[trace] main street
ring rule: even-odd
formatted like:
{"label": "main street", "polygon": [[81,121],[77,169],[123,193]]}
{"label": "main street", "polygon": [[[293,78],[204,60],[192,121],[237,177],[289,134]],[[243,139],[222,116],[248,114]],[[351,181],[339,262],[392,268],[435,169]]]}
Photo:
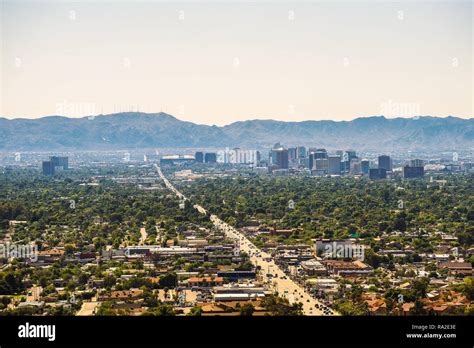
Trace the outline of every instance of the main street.
{"label": "main street", "polygon": [[[300,302],[303,304],[303,313],[306,315],[325,315],[322,309],[327,307],[309,294],[300,286],[287,276],[275,262],[270,254],[262,251],[257,247],[241,233],[215,215],[211,215],[210,218],[216,228],[224,232],[227,237],[236,241],[239,243],[240,251],[248,254],[252,263],[256,266],[260,266],[263,279],[271,288],[281,296],[287,298],[291,303]],[[188,199],[176,189],[163,174],[159,166],[155,166],[160,177],[164,182],[166,187],[176,194],[182,200]],[[202,214],[207,214],[207,212],[202,206],[196,204],[192,206]],[[330,314],[335,315],[335,313],[329,308]]]}

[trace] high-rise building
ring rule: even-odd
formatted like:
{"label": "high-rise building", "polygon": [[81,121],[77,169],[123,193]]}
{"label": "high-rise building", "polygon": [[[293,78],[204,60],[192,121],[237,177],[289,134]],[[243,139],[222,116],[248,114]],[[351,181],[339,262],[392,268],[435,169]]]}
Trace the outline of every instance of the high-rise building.
{"label": "high-rise building", "polygon": [[294,148],[288,148],[288,158],[289,162],[295,162],[297,158],[297,149],[296,147]]}
{"label": "high-rise building", "polygon": [[50,161],[55,168],[56,169],[59,167],[63,169],[63,170],[67,170],[68,168],[68,157],[64,156],[50,156]]}
{"label": "high-rise building", "polygon": [[341,156],[337,155],[332,155],[328,156],[328,174],[333,175],[337,175],[341,174]]}
{"label": "high-rise building", "polygon": [[410,162],[410,167],[424,167],[424,161],[420,159],[411,159]]}
{"label": "high-rise building", "polygon": [[313,169],[314,165],[314,152],[310,152],[308,158],[308,167],[311,171]]}
{"label": "high-rise building", "polygon": [[216,163],[217,161],[217,157],[216,153],[205,153],[205,158],[204,156],[205,163]]}
{"label": "high-rise building", "polygon": [[371,168],[369,171],[369,178],[372,180],[386,179],[387,175],[386,174],[386,170],[382,168]]}
{"label": "high-rise building", "polygon": [[403,178],[407,178],[405,179],[412,178],[420,178],[424,177],[424,167],[404,166],[403,169]]}
{"label": "high-rise building", "polygon": [[204,163],[204,156],[203,152],[196,152],[195,155],[195,161],[198,163]]}
{"label": "high-rise building", "polygon": [[303,146],[298,146],[297,149],[297,157],[299,158],[303,158],[307,157],[306,150],[307,149]]}
{"label": "high-rise building", "polygon": [[271,154],[272,164],[276,166],[279,169],[287,169],[289,168],[288,157],[288,150],[282,147],[278,147],[280,148],[276,148],[272,149]]}
{"label": "high-rise building", "polygon": [[43,161],[42,164],[42,171],[43,175],[46,175],[51,176],[55,174],[55,167],[52,161]]}
{"label": "high-rise building", "polygon": [[[328,155],[326,150],[324,149],[314,149],[314,151],[312,150],[309,155],[309,169],[312,170],[322,170],[322,168],[325,168],[326,172],[325,174],[327,174],[328,163],[327,162]],[[316,160],[320,160],[324,160],[325,158],[326,162],[322,161],[318,164],[318,168],[316,168]]]}
{"label": "high-rise building", "polygon": [[356,151],[352,150],[348,150],[344,152],[342,156],[342,171],[346,173],[350,171],[350,164],[352,159],[357,158]]}
{"label": "high-rise building", "polygon": [[317,149],[314,153],[314,159],[327,159],[328,157],[328,155],[326,149],[320,148],[322,149]]}
{"label": "high-rise building", "polygon": [[319,176],[328,174],[328,170],[329,164],[328,158],[314,158],[313,167],[312,173],[313,172]]}
{"label": "high-rise building", "polygon": [[358,158],[352,158],[350,161],[350,174],[354,175],[358,175],[362,173],[360,159]]}
{"label": "high-rise building", "polygon": [[378,157],[378,168],[384,169],[387,171],[392,171],[392,161],[390,157],[391,156],[384,155],[382,155]]}
{"label": "high-rise building", "polygon": [[361,169],[363,174],[369,174],[370,164],[369,160],[365,159],[364,158],[361,162]]}

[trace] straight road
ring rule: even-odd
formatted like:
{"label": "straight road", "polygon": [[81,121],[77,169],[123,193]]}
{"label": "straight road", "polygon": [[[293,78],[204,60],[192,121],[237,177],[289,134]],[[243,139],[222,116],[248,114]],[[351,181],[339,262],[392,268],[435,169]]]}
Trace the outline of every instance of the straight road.
{"label": "straight road", "polygon": [[141,227],[140,229],[140,233],[141,237],[140,238],[139,245],[144,245],[146,241],[148,235],[146,231],[146,228],[145,227]]}
{"label": "straight road", "polygon": [[[229,238],[238,242],[241,251],[246,252],[250,257],[251,262],[256,266],[260,266],[262,275],[265,282],[271,286],[273,290],[277,292],[280,296],[285,297],[292,303],[300,301],[303,305],[303,313],[306,315],[326,315],[321,308],[328,308],[311,296],[300,286],[287,276],[275,262],[270,254],[262,251],[257,247],[241,233],[231,226],[223,221],[215,215],[211,215],[210,219],[217,228],[222,231]],[[185,200],[188,199],[174,187],[163,174],[159,166],[155,165],[158,173],[168,189],[175,193],[181,199]],[[208,213],[202,206],[195,204],[193,207],[203,214]],[[331,315],[338,315],[330,309],[329,309]]]}

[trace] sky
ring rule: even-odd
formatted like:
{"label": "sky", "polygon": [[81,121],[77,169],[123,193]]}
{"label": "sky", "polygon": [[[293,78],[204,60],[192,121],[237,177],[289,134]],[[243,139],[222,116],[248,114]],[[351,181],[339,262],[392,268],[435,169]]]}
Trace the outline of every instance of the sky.
{"label": "sky", "polygon": [[473,1],[407,1],[399,2],[377,1],[198,1],[46,1],[0,0],[0,60],[0,116],[10,118],[36,118],[49,115],[75,117],[129,111],[166,112],[180,119],[197,123],[222,125],[249,119],[274,119],[288,121],[332,119],[347,120],[365,116],[408,117],[421,115],[470,117],[474,116],[473,63]]}

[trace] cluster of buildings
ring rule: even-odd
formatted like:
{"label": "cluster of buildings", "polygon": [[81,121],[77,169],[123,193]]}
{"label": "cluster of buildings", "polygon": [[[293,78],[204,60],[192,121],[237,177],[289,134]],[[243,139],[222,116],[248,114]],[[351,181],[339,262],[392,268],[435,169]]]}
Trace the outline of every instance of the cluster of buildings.
{"label": "cluster of buildings", "polygon": [[201,163],[213,164],[217,163],[217,154],[214,152],[196,152],[195,155],[165,155],[160,157],[160,165],[163,166],[192,165],[190,164]]}
{"label": "cluster of buildings", "polygon": [[49,160],[47,161],[43,161],[42,164],[42,171],[43,175],[53,176],[58,170],[67,170],[69,167],[68,161],[68,157],[56,156],[50,156]]}
{"label": "cluster of buildings", "polygon": [[[181,231],[174,239],[166,239],[166,234],[161,233],[156,237],[157,244],[124,245],[117,248],[108,247],[100,252],[86,246],[84,251],[68,252],[64,245],[53,247],[45,246],[38,254],[36,259],[26,260],[27,265],[35,269],[49,269],[58,262],[66,267],[70,265],[79,268],[81,272],[88,275],[86,283],[73,289],[68,286],[72,282],[80,281],[76,275],[69,279],[53,279],[48,286],[38,284],[30,279],[24,279],[24,283],[27,288],[25,298],[17,298],[10,303],[7,309],[29,308],[42,313],[52,313],[54,308],[62,306],[76,315],[91,315],[109,313],[132,315],[140,315],[150,310],[151,303],[161,303],[171,306],[177,315],[188,315],[193,309],[198,308],[202,315],[240,315],[240,309],[246,305],[251,306],[255,316],[269,314],[261,304],[261,300],[272,293],[271,289],[245,255],[241,255],[237,243],[227,239],[217,231],[201,229]],[[99,267],[102,271],[96,274],[90,272]]]}
{"label": "cluster of buildings", "polygon": [[[366,175],[374,180],[387,178],[387,175],[392,175],[393,171],[393,163],[391,157],[387,155],[382,155],[378,156],[376,164],[368,159],[358,157],[356,151],[350,150],[345,151],[339,150],[331,154],[325,148],[310,148],[307,150],[303,146],[291,148],[285,148],[280,144],[276,144],[270,152],[268,169],[270,173],[283,175],[287,174],[295,170],[302,169],[315,176],[337,176],[346,174],[353,175]],[[424,168],[421,160],[411,160],[410,163],[405,165],[402,172],[403,178],[415,178],[424,176]]]}
{"label": "cluster of buildings", "polygon": [[[284,244],[277,241],[279,232],[290,235],[297,230],[280,230],[253,222],[240,229],[251,240],[260,239],[262,250],[271,254],[275,261],[293,280],[302,285],[325,305],[334,307],[334,304],[343,299],[356,286],[362,290],[362,302],[366,302],[367,314],[374,315],[414,315],[415,301],[406,295],[406,301],[403,296],[413,290],[415,279],[425,278],[428,282],[426,291],[428,295],[417,299],[423,304],[422,313],[434,315],[455,314],[463,314],[466,309],[472,307],[473,303],[460,289],[465,279],[474,275],[471,262],[474,252],[474,248],[460,249],[457,237],[440,231],[428,232],[422,231],[402,233],[398,231],[386,232],[374,239],[375,248],[367,245],[367,241],[355,235],[347,239],[315,239],[312,244]],[[411,242],[411,238],[422,238],[430,241],[434,251],[425,253],[416,252]],[[399,294],[394,304],[385,295],[387,283],[389,288]],[[372,256],[366,259],[369,249]],[[378,260],[374,265],[374,259]]]}

